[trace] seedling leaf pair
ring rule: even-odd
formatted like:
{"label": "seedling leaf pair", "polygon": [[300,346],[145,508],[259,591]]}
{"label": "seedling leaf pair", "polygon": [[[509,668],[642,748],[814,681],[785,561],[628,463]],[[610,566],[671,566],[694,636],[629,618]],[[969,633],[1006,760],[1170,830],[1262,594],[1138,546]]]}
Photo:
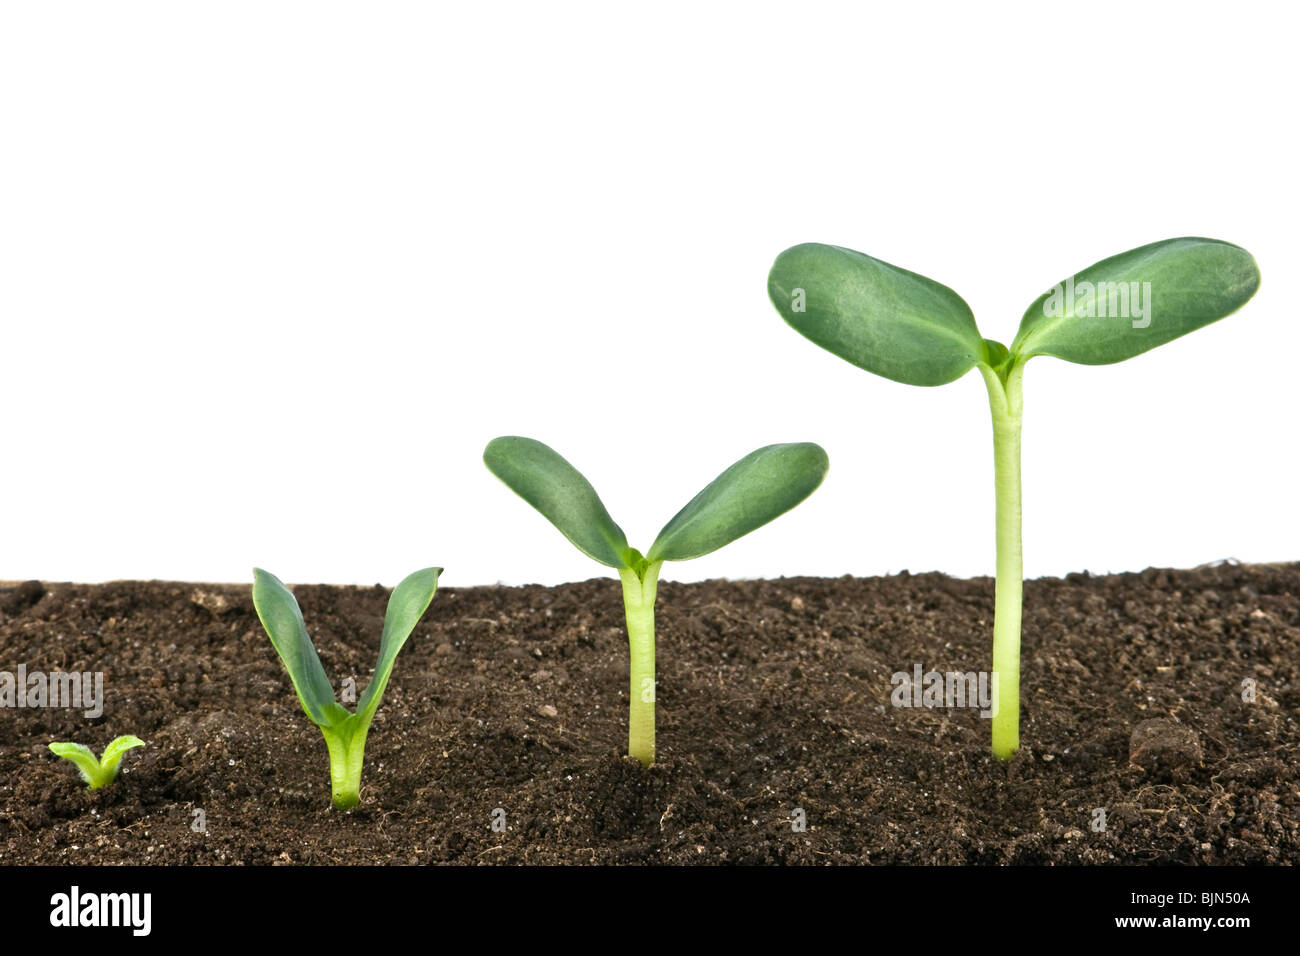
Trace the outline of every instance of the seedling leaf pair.
{"label": "seedling leaf pair", "polygon": [[1010,347],[981,336],[969,307],[955,292],[940,283],[849,249],[814,243],[795,246],[778,255],[768,279],[769,297],[786,322],[806,337],[857,366],[895,381],[922,386],[943,385],[979,366],[987,386],[993,424],[997,546],[993,666],[1001,698],[992,726],[992,749],[997,758],[1009,758],[1019,746],[1019,653],[1022,589],[1020,451],[1023,365],[1035,355],[1050,355],[1078,364],[1099,365],[1124,361],[1233,313],[1252,297],[1261,281],[1251,254],[1230,243],[1200,238],[1176,238],[1146,245],[1098,262],[1045,292],[1028,307]]}
{"label": "seedling leaf pair", "polygon": [[728,468],[697,495],[667,523],[643,559],[629,546],[625,533],[612,518],[588,480],[551,447],[530,438],[507,436],[491,441],[484,452],[485,463],[492,472],[555,525],[580,550],[607,567],[636,569],[640,561],[685,560],[705,555],[758,528],[803,501],[820,483],[829,464],[822,448],[810,443],[770,445],[756,450]]}
{"label": "seedling leaf pair", "polygon": [[490,441],[483,455],[486,466],[500,479],[546,517],[586,555],[620,572],[629,637],[630,667],[629,754],[648,766],[655,758],[654,702],[655,670],[654,608],[659,570],[665,560],[685,560],[710,553],[769,522],[806,499],[822,482],[828,467],[827,455],[818,445],[807,443],[769,445],[754,451],[727,469],[690,501],[667,523],[645,555],[630,546],[623,531],[613,520],[591,485],[573,466],[547,445],[527,437],[507,436]]}
{"label": "seedling leaf pair", "polygon": [[83,781],[87,782],[89,790],[97,790],[107,785],[117,778],[123,756],[128,750],[145,745],[143,741],[134,735],[124,735],[116,738],[108,744],[98,759],[86,745],[70,742],[53,742],[47,746],[55,755],[68,760],[76,766]]}
{"label": "seedling leaf pair", "polygon": [[367,733],[390,677],[398,653],[433,600],[442,568],[427,568],[410,574],[395,588],[388,603],[375,672],[358,701],[355,713],[336,701],[333,688],[306,629],[300,607],[290,590],[275,576],[260,569],[254,569],[253,601],[261,622],[289,674],[305,714],[323,731],[329,753],[333,803],[338,809],[347,809],[359,803],[359,787]]}
{"label": "seedling leaf pair", "polygon": [[849,249],[816,243],[796,245],[778,256],[769,276],[769,296],[784,320],[807,338],[863,369],[905,384],[932,386],[952,382],[980,363],[995,368],[1010,356],[1020,363],[1035,355],[1049,355],[1086,365],[1112,364],[1136,356],[1232,313],[1252,297],[1259,284],[1259,272],[1249,252],[1229,243],[1203,238],[1178,238],[1149,244],[1100,261],[1041,294],[1027,309],[1010,348],[981,337],[970,308],[956,292],[938,282]]}

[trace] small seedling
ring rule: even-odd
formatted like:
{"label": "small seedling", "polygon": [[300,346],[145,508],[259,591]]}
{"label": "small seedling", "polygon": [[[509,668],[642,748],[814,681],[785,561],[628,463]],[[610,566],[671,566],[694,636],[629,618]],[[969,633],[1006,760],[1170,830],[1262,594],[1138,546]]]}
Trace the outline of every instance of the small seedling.
{"label": "small seedling", "polygon": [[992,753],[1008,760],[1019,747],[1019,664],[1022,602],[1021,499],[1020,457],[1023,367],[1030,358],[1042,354],[1085,365],[1105,365],[1131,358],[1226,316],[1246,304],[1259,286],[1259,272],[1250,254],[1235,245],[1210,239],[1178,238],[1146,245],[1098,262],[1040,296],[1025,312],[1010,348],[981,336],[969,305],[951,289],[932,280],[846,248],[813,243],[794,246],[778,256],[767,281],[770,298],[786,322],[815,343],[863,369],[904,384],[942,386],[978,366],[987,386],[993,425],[997,564],[992,668],[998,679],[999,707],[992,721]]}
{"label": "small seedling", "polygon": [[105,787],[116,779],[123,756],[128,750],[145,745],[143,741],[134,735],[124,735],[116,738],[108,744],[98,759],[88,747],[81,744],[69,742],[55,742],[48,745],[51,752],[60,757],[71,761],[78,769],[81,777],[88,785],[87,790],[95,790]]}
{"label": "small seedling", "polygon": [[818,445],[807,443],[769,445],[754,451],[724,471],[666,524],[645,556],[629,546],[623,531],[612,519],[591,485],[574,467],[547,445],[529,438],[503,436],[489,443],[483,456],[487,466],[502,481],[551,521],[571,542],[592,559],[618,570],[622,583],[630,656],[629,755],[648,767],[655,760],[655,651],[654,610],[659,572],[663,562],[685,560],[708,554],[765,524],[799,504],[819,486],[828,468],[828,457]]}
{"label": "small seedling", "polygon": [[321,729],[328,748],[333,806],[346,810],[360,802],[359,791],[366,737],[399,652],[433,599],[442,568],[427,568],[409,575],[395,588],[389,600],[374,675],[352,712],[336,701],[334,691],[308,633],[298,603],[286,586],[275,576],[260,569],[254,569],[253,601],[260,619],[290,677],[307,717]]}

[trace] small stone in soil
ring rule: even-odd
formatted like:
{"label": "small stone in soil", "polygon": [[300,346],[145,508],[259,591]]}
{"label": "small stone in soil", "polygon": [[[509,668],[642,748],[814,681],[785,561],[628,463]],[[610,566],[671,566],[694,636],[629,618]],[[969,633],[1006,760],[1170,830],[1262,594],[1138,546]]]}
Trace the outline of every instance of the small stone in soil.
{"label": "small stone in soil", "polygon": [[1188,726],[1166,719],[1149,719],[1141,722],[1135,726],[1130,739],[1130,763],[1144,770],[1170,770],[1198,764],[1202,761],[1203,753],[1197,734]]}
{"label": "small stone in soil", "polygon": [[10,615],[15,616],[21,613],[37,603],[46,594],[46,589],[40,581],[30,580],[10,589],[0,589],[0,612]]}
{"label": "small stone in soil", "polygon": [[216,616],[220,615],[231,608],[231,603],[225,595],[217,592],[200,589],[196,589],[190,594],[190,602]]}

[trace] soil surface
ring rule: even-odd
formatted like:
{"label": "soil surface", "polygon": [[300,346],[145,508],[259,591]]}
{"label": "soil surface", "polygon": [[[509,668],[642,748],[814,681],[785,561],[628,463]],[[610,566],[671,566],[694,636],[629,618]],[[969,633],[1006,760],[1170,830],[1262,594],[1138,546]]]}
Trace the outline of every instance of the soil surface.
{"label": "soil surface", "polygon": [[[1300,729],[1300,566],[1225,566],[1039,580],[1026,585],[1023,649],[1021,752],[1007,764],[989,757],[989,722],[974,708],[893,707],[895,672],[980,670],[988,668],[993,582],[938,575],[660,584],[658,606],[658,764],[646,770],[626,758],[627,658],[619,584],[613,577],[565,586],[443,588],[399,658],[368,742],[361,806],[345,814],[330,808],[327,754],[253,611],[248,587],[129,581],[95,586],[29,583],[0,590],[0,671],[103,671],[104,715],[90,720],[74,709],[0,709],[0,862],[101,864],[526,863],[1046,864],[1165,863],[1300,863]],[[300,585],[294,588],[328,674],[364,687],[374,664],[387,590]],[[118,782],[99,792],[86,792],[71,765],[47,752],[48,741],[73,739],[98,749],[125,732],[148,742],[126,755]]]}

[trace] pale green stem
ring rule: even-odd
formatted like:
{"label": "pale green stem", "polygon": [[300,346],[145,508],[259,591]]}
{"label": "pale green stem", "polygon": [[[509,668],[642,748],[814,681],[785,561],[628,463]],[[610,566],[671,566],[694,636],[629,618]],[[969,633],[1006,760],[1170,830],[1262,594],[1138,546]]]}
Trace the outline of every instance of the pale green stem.
{"label": "pale green stem", "polygon": [[663,561],[648,563],[641,575],[629,568],[619,568],[622,584],[629,643],[630,679],[628,753],[644,766],[650,766],[655,760],[655,692],[656,686],[654,612],[658,575]]}
{"label": "pale green stem", "polygon": [[1019,679],[1023,589],[1021,457],[1022,394],[1021,385],[1024,365],[1013,361],[1005,381],[985,366],[980,366],[988,388],[993,427],[996,510],[996,564],[995,607],[992,667],[996,680],[996,713],[991,720],[992,752],[999,759],[1010,759],[1019,748]]}
{"label": "pale green stem", "polygon": [[349,733],[321,728],[326,741],[330,760],[330,774],[333,805],[338,809],[345,810],[355,806],[360,802],[359,790],[364,757],[364,749],[370,723],[368,719],[363,725],[358,725]]}

